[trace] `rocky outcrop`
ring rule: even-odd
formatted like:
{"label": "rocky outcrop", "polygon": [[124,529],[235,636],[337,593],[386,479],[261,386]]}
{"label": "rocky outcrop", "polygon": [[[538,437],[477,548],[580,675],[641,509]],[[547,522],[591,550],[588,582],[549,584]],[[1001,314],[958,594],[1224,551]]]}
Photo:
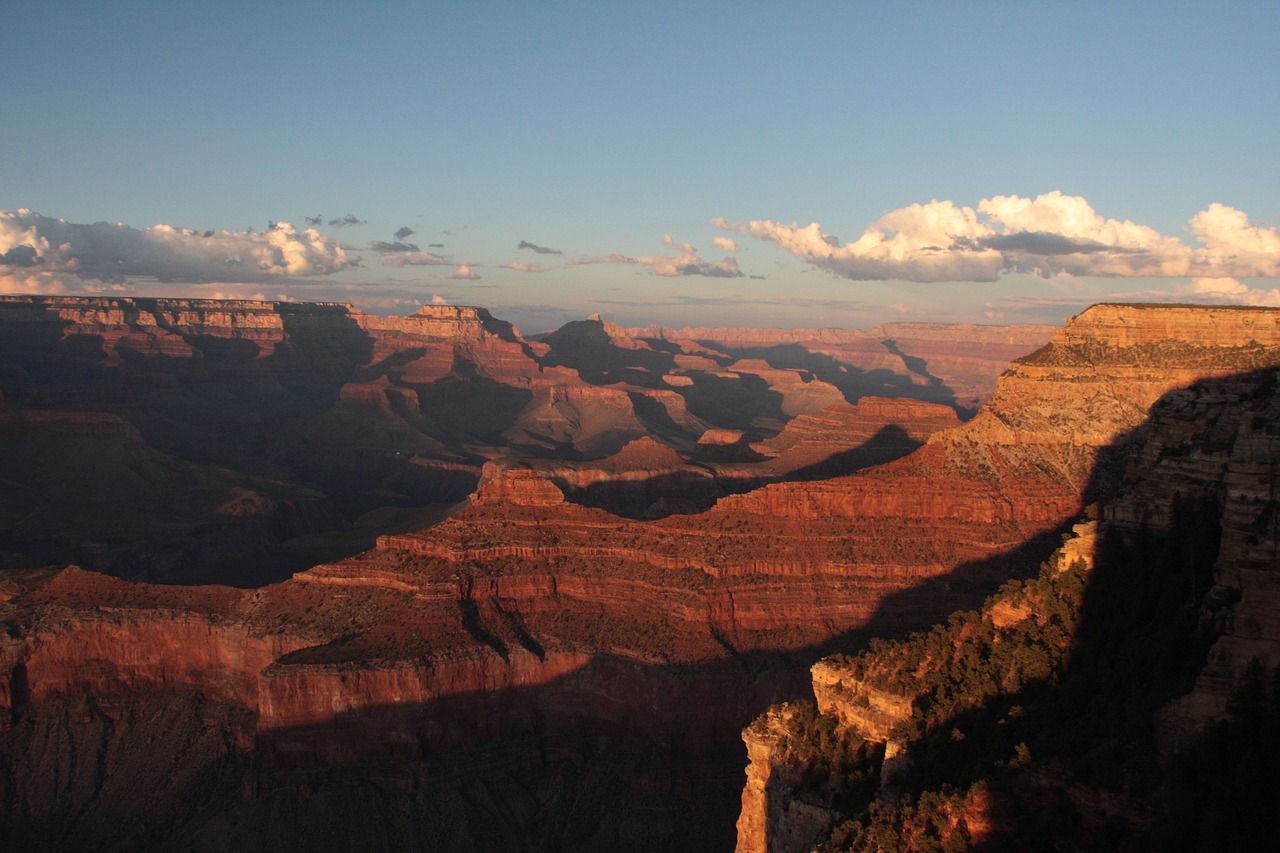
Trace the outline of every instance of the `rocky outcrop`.
{"label": "rocky outcrop", "polygon": [[[890,808],[900,797],[897,785],[924,751],[921,731],[955,722],[954,739],[965,739],[957,712],[972,711],[1047,675],[1064,659],[1063,635],[1074,629],[1081,604],[1080,581],[1089,574],[1098,541],[1098,523],[1082,522],[1043,566],[1038,581],[1007,586],[987,601],[979,612],[953,614],[946,624],[896,643],[879,642],[855,658],[835,654],[810,668],[816,707],[803,703],[782,703],[759,717],[742,732],[749,757],[738,828],[738,850],[803,851],[832,840],[833,830],[874,797]],[[991,805],[983,790],[977,788],[946,803],[949,813],[928,830],[945,840],[953,834],[970,842],[990,836]],[[849,821],[837,849],[845,849],[856,821]],[[1040,625],[1050,626],[1042,638],[1035,629]]]}
{"label": "rocky outcrop", "polygon": [[[805,470],[805,478],[847,472],[904,452],[911,444],[882,438],[854,458],[837,442],[806,455],[751,450],[750,443],[770,440],[800,415],[820,417],[849,393],[806,368],[733,357],[693,342],[644,341],[597,317],[574,323],[538,342],[479,307],[428,305],[407,318],[370,316],[344,304],[114,297],[2,296],[0,308],[0,429],[23,434],[0,451],[0,476],[15,484],[11,502],[0,497],[0,530],[12,531],[0,548],[5,562],[75,561],[127,577],[184,582],[219,580],[244,584],[278,579],[308,564],[368,547],[384,519],[457,502],[474,490],[485,461],[572,462],[555,480],[577,500],[637,517],[701,510],[720,496]],[[605,460],[640,439],[652,439],[697,462],[624,484]],[[148,503],[165,509],[164,523],[135,518],[128,495],[90,499],[103,488],[84,489],[87,471],[100,484],[137,484],[137,469],[147,470]],[[233,501],[238,489],[270,496],[278,505],[248,529],[210,510]],[[742,432],[739,445],[704,454],[697,442],[709,429]],[[59,457],[77,461],[56,467],[70,478],[32,473],[27,460]],[[240,542],[234,550],[208,548],[202,532],[211,528]]]}
{"label": "rocky outcrop", "polygon": [[[942,450],[957,470],[978,460],[1005,466],[1058,447],[1064,480],[1085,463],[1081,448],[1126,448],[1123,459],[1094,453],[1089,483],[1102,519],[1077,524],[1032,583],[1008,586],[978,613],[961,615],[903,643],[874,645],[855,660],[836,655],[812,667],[818,715],[851,737],[887,745],[879,775],[888,806],[871,825],[854,807],[836,807],[820,780],[873,772],[877,765],[857,757],[823,770],[817,785],[805,776],[804,726],[771,713],[743,732],[754,762],[748,770],[739,843],[788,850],[790,806],[801,807],[856,850],[875,834],[911,844],[984,836],[1003,849],[1056,838],[1051,827],[1073,822],[1072,839],[1181,839],[1171,827],[1198,821],[1166,810],[1200,783],[1179,768],[1211,758],[1205,749],[1220,749],[1226,786],[1240,785],[1245,764],[1220,734],[1263,710],[1240,711],[1260,676],[1280,666],[1280,619],[1273,577],[1278,557],[1276,437],[1280,341],[1275,310],[1106,305],[1085,311],[1042,350],[1011,366],[988,410],[961,428],[936,435],[914,463]],[[753,792],[775,767],[792,768],[789,782],[764,812]],[[953,789],[956,767],[990,765],[996,768]],[[1124,790],[1158,763],[1165,773],[1140,791]],[[992,738],[986,757],[965,738]],[[1098,755],[1125,756],[1099,773]],[[1267,819],[1241,806],[1245,825]],[[763,750],[761,731],[784,747]],[[1048,810],[1042,818],[1026,813],[1030,803]],[[1162,648],[1160,666],[1152,667],[1151,648]],[[993,734],[1008,725],[1008,741]]]}
{"label": "rocky outcrop", "polygon": [[[559,340],[539,349],[477,315],[454,318],[481,335],[460,334],[447,378],[406,383],[400,370],[426,354],[362,355],[349,372],[330,349],[317,349],[332,436],[328,451],[373,460],[392,424],[427,435],[454,456],[438,463],[485,467],[476,497],[428,529],[382,534],[373,550],[315,565],[285,582],[257,590],[181,589],[122,583],[75,570],[26,576],[4,590],[0,690],[11,724],[4,756],[32,755],[32,737],[63,731],[52,708],[73,695],[115,698],[157,692],[183,720],[193,691],[219,706],[229,744],[223,768],[246,793],[241,807],[216,808],[215,822],[240,839],[266,824],[272,802],[304,814],[302,790],[340,808],[333,791],[384,791],[362,802],[408,837],[422,827],[447,826],[472,839],[485,821],[465,803],[497,801],[529,836],[579,847],[690,849],[728,846],[739,762],[732,744],[749,718],[793,689],[789,666],[834,642],[921,626],[952,610],[974,605],[1008,576],[1026,576],[1060,544],[1058,533],[1099,490],[1123,476],[1111,448],[1138,447],[1150,403],[1208,365],[1205,348],[1256,367],[1280,364],[1280,340],[1175,338],[1161,345],[1162,362],[1143,361],[1141,342],[1118,346],[1102,335],[1113,314],[1135,324],[1161,317],[1160,309],[1103,306],[1074,321],[1095,333],[1064,335],[1005,374],[988,410],[964,425],[934,430],[955,416],[918,401],[909,406],[861,395],[859,407],[835,406],[751,443],[754,452],[777,459],[848,424],[875,437],[908,414],[896,441],[928,441],[906,457],[835,479],[786,481],[721,499],[707,512],[640,521],[567,501],[569,477],[620,484],[632,465],[674,476],[688,469],[675,447],[643,436],[562,476],[524,460],[487,458],[543,388],[558,404],[619,403],[623,388],[638,418],[661,419],[635,398],[673,353],[647,344],[630,349],[597,322],[626,379],[600,374],[573,385]],[[865,673],[824,679],[824,708],[837,709],[847,691],[850,727],[881,734],[901,720],[906,691]],[[808,845],[826,807],[786,806],[770,794],[818,764],[761,775],[765,818],[782,807],[786,836]],[[749,393],[752,382],[723,364],[719,376],[685,367],[693,392],[664,384],[706,427],[740,428],[705,420],[711,387]],[[1270,487],[1272,474],[1245,466],[1217,479],[1239,492],[1240,561],[1266,562],[1247,537],[1259,521],[1246,499]],[[1029,598],[989,609],[974,624],[1014,633],[1041,613]],[[1252,465],[1265,458],[1270,410],[1229,444]],[[286,337],[272,352],[292,352],[269,381],[296,389],[306,337]],[[1164,455],[1187,478],[1213,477],[1198,446]],[[216,495],[230,515],[260,506],[253,488]],[[523,387],[500,380],[519,358],[544,372]],[[763,405],[743,415],[745,437],[778,414]],[[26,832],[57,810],[24,804]],[[429,811],[443,798],[461,804],[453,818]],[[389,472],[361,487],[406,487]],[[25,759],[7,759],[7,778],[22,779]],[[105,779],[86,774],[83,784],[101,798]],[[704,818],[725,830],[723,836],[696,834]],[[476,433],[481,410],[502,428]],[[235,371],[254,371],[246,347]],[[696,796],[699,812],[677,804]],[[137,428],[147,440],[155,420]]]}
{"label": "rocky outcrop", "polygon": [[964,324],[889,323],[866,330],[826,329],[685,328],[676,330],[660,327],[626,330],[630,337],[682,343],[693,342],[724,351],[761,358],[776,367],[808,367],[818,372],[822,379],[839,387],[849,400],[865,394],[883,394],[888,387],[917,386],[915,393],[926,399],[953,403],[971,413],[988,400],[994,389],[993,379],[1008,362],[1032,351],[1048,340],[1054,326],[987,326]]}
{"label": "rocky outcrop", "polygon": [[531,469],[509,468],[500,468],[494,463],[487,463],[482,474],[480,485],[473,501],[479,505],[558,506],[564,502],[564,494],[554,484]]}
{"label": "rocky outcrop", "polygon": [[743,359],[730,364],[727,371],[745,377],[758,377],[777,393],[782,395],[780,406],[784,414],[793,417],[806,414],[815,414],[844,401],[844,396],[835,386],[820,380],[806,371],[773,368],[762,359]]}
{"label": "rocky outcrop", "polygon": [[1195,731],[1225,714],[1233,696],[1246,684],[1251,664],[1269,672],[1280,666],[1280,597],[1275,579],[1280,560],[1280,428],[1279,371],[1266,369],[1198,383],[1166,396],[1153,411],[1141,452],[1133,459],[1121,485],[1121,496],[1106,508],[1109,526],[1132,539],[1170,536],[1190,528],[1199,531],[1213,549],[1213,587],[1203,601],[1203,621],[1217,637],[1193,691],[1170,707],[1166,723],[1176,729]]}
{"label": "rocky outcrop", "polygon": [[792,797],[792,792],[809,768],[804,760],[792,754],[789,742],[797,711],[794,706],[783,704],[774,707],[756,719],[743,733],[749,763],[746,772],[747,777],[741,799],[741,809],[737,825],[736,853],[798,853],[812,849],[828,828],[831,814],[821,806]]}

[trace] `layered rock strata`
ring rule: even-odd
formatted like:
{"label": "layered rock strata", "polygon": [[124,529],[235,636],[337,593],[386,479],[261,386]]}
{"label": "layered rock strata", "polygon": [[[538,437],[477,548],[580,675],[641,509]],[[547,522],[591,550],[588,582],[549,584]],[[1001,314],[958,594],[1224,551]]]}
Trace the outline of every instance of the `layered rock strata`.
{"label": "layered rock strata", "polygon": [[691,341],[727,352],[750,353],[774,365],[788,364],[802,352],[807,353],[811,363],[822,364],[823,357],[847,366],[843,377],[838,370],[825,376],[827,380],[852,389],[858,386],[848,374],[850,367],[869,374],[863,381],[876,382],[875,372],[906,373],[919,388],[948,387],[956,403],[972,412],[984,403],[995,389],[994,378],[1006,364],[1044,344],[1055,329],[1051,326],[987,326],[964,324],[901,323],[882,324],[866,331],[841,329],[664,328],[658,326],[626,330],[632,338],[668,341]]}
{"label": "layered rock strata", "polygon": [[[369,783],[369,767],[419,767],[379,778],[398,831],[427,818],[433,791],[465,803],[494,771],[506,781],[490,793],[541,839],[569,832],[579,846],[700,849],[731,844],[736,756],[729,748],[747,719],[790,688],[787,662],[870,631],[900,632],[977,601],[996,583],[1038,565],[1094,488],[1118,476],[1103,453],[1141,425],[1156,397],[1213,368],[1212,352],[1234,369],[1280,364],[1274,312],[1254,310],[1253,337],[1242,342],[1235,326],[1215,338],[1176,338],[1162,345],[1160,363],[1104,336],[1113,324],[1166,323],[1162,307],[1102,306],[1087,311],[1045,349],[1010,368],[986,412],[962,426],[937,432],[907,458],[831,480],[780,483],[721,499],[706,513],[640,522],[565,501],[560,487],[531,466],[494,465],[471,503],[425,531],[381,536],[370,552],[324,564],[264,590],[174,589],[122,583],[78,570],[25,577],[6,590],[1,696],[12,721],[7,755],[27,755],[32,741],[58,729],[48,710],[68,695],[199,694],[250,719],[226,712],[232,776],[254,762],[246,811],[218,811],[213,820],[244,834],[288,791],[291,803],[355,776]],[[19,822],[26,832],[56,813],[52,804],[28,803]],[[461,806],[448,826],[474,834],[476,813]],[[461,756],[484,742],[502,746],[467,766]],[[670,455],[643,443],[629,452],[659,462]],[[214,832],[213,825],[188,815],[182,831]],[[894,703],[867,693],[867,707],[888,715]],[[531,804],[544,797],[558,805],[538,819]],[[700,815],[678,805],[689,791],[699,797]],[[724,816],[723,835],[693,831]],[[573,824],[578,799],[592,816]],[[22,778],[23,761],[12,759],[10,778]],[[555,778],[556,791],[540,787],[537,778]]]}
{"label": "layered rock strata", "polygon": [[[944,685],[986,682],[987,694],[943,692],[960,709],[1013,707],[1000,726],[1023,712],[1022,702],[1123,704],[1131,717],[1137,708],[1172,700],[1149,725],[1159,731],[1160,764],[1167,770],[1188,759],[1184,755],[1208,723],[1233,718],[1233,706],[1255,677],[1280,667],[1280,599],[1274,581],[1280,539],[1275,424],[1280,417],[1280,311],[1097,305],[1056,334],[1050,346],[1013,365],[988,409],[962,428],[934,438],[954,458],[1006,463],[1019,449],[1061,446],[1063,424],[1086,417],[1062,449],[1060,470],[1066,478],[1093,456],[1092,495],[1102,499],[1102,521],[1077,524],[1042,572],[1042,584],[1013,590],[988,601],[979,617],[994,638],[1026,649],[982,661],[992,672],[975,676],[974,661],[939,657],[938,643],[959,649],[975,640],[972,620],[954,618],[924,640],[874,647],[854,664],[839,655],[812,667],[812,688],[820,717],[844,737],[886,748],[879,775],[887,803],[898,795],[892,791],[899,774],[911,771],[911,751],[938,754],[947,731],[957,744],[974,723],[974,713],[935,720],[941,695],[928,694],[936,670]],[[805,737],[794,707],[776,707],[743,732],[751,760],[743,793],[738,850],[805,850],[826,836],[841,814],[808,778],[815,770],[813,755],[797,746]],[[1095,771],[1077,771],[1072,760],[1091,767],[1085,755],[1046,757],[1038,766],[1022,751],[989,771],[992,779],[1025,767],[1025,794],[1003,791],[1001,799],[1051,802],[1065,788],[1075,806],[1109,796],[1109,814],[1089,814],[1083,822],[1087,836],[1154,838],[1162,822],[1159,803],[1187,783],[1171,771],[1161,797],[1101,792],[1119,784],[1134,770],[1124,761],[1111,771],[1121,781],[1100,782]],[[928,826],[908,808],[896,817],[903,844],[910,833],[1002,844],[1036,834],[1030,817],[1023,826],[1008,803],[995,808],[971,789],[936,794],[937,778],[947,779],[947,767],[923,768],[913,778],[935,779]],[[1136,690],[1101,678],[1124,656],[1149,657],[1147,648],[1097,647],[1101,637],[1129,640],[1119,627],[1128,609],[1136,612],[1132,642],[1152,644],[1151,625],[1185,623],[1187,635],[1162,639],[1171,654],[1203,648],[1190,633],[1216,639],[1206,659],[1168,660],[1158,670],[1200,673],[1189,694],[1176,676],[1152,677],[1151,695],[1103,695],[1107,690]],[[1036,596],[1056,573],[1089,577],[1104,562],[1106,588],[1093,593],[1065,588],[1062,602]],[[1064,688],[1061,700],[1029,689],[1026,700],[1014,695],[1026,677],[1045,678],[1060,665]],[[1043,635],[1052,638],[1079,619],[1082,633],[1038,647],[1037,627],[1061,619],[1062,612],[1079,612]],[[1056,380],[1076,394],[1076,412],[1053,404],[1044,392],[1030,392]],[[1124,443],[1128,462],[1080,450]],[[1128,720],[1124,732],[1101,731],[1097,736],[1123,738],[1144,730]],[[1152,746],[1140,737],[1123,748],[1138,756]],[[1199,630],[1184,618],[1188,607],[1199,608]],[[1113,600],[1118,590],[1141,595],[1135,602]],[[1117,662],[1091,663],[1092,656],[1116,654]],[[1116,753],[1116,745],[1071,744]],[[821,772],[853,773],[837,763]],[[927,734],[936,742],[927,749],[919,745]],[[1062,657],[1066,642],[1079,647]],[[1157,612],[1153,600],[1174,610]],[[981,432],[980,450],[969,444]]]}
{"label": "layered rock strata", "polygon": [[[739,359],[695,343],[639,340],[597,317],[568,325],[542,342],[530,340],[482,308],[430,305],[405,318],[377,317],[345,305],[143,298],[2,296],[0,308],[0,427],[19,437],[0,450],[0,476],[14,484],[0,504],[0,564],[31,565],[66,559],[131,578],[184,582],[214,579],[242,584],[278,579],[294,569],[369,546],[375,533],[404,529],[397,519],[456,502],[474,490],[484,463],[502,459],[600,461],[559,477],[570,498],[638,517],[701,509],[726,489],[719,484],[682,499],[677,489],[703,482],[706,462],[741,464],[714,474],[733,491],[787,475],[799,465],[783,460],[750,473],[743,466],[779,455],[750,447],[778,435],[796,416],[821,418],[850,394],[806,368]],[[652,439],[695,461],[659,488],[654,477],[643,490],[614,472],[629,443]],[[843,473],[910,448],[910,442],[890,440],[828,466],[816,454],[803,461],[810,475]],[[740,443],[707,453],[698,440],[721,429],[739,432]],[[900,364],[884,387],[912,388],[912,372]],[[244,492],[256,494],[256,514],[245,513]],[[835,441],[829,449],[834,457],[853,450]],[[37,459],[56,463],[43,473],[32,471]],[[207,532],[225,541],[214,548]]]}

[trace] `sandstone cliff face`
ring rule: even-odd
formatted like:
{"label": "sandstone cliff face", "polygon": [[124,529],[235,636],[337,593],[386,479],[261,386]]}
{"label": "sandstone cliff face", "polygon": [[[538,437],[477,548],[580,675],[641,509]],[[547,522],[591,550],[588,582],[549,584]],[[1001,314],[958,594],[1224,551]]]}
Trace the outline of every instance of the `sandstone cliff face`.
{"label": "sandstone cliff face", "polygon": [[[354,842],[365,835],[393,847],[484,850],[556,843],[590,849],[724,849],[731,841],[733,763],[722,750],[745,716],[766,705],[789,679],[784,672],[743,676],[740,667],[654,666],[646,656],[723,659],[724,649],[697,627],[706,612],[695,600],[680,614],[680,591],[620,577],[616,588],[574,572],[562,578],[486,577],[469,566],[374,553],[360,561],[319,567],[286,584],[253,592],[216,588],[162,588],[121,582],[77,569],[15,577],[6,587],[0,615],[16,631],[0,646],[0,699],[4,702],[0,749],[3,837],[8,844],[65,849],[116,839],[126,847],[170,843],[179,831],[189,849],[281,849],[301,838],[326,846],[304,819],[277,811],[283,803]],[[172,774],[143,773],[166,787],[170,812],[162,818],[148,811],[154,799],[118,779],[146,755],[172,756]],[[186,754],[145,728],[148,712],[190,738]],[[492,805],[448,809],[481,791],[512,820],[492,826]],[[672,629],[652,631],[655,603],[671,614]],[[219,790],[235,792],[225,804],[202,799]],[[73,790],[50,790],[50,771]],[[191,733],[194,720],[203,720],[210,730]],[[60,820],[56,836],[41,829]],[[82,767],[76,751],[98,767]]]}
{"label": "sandstone cliff face", "polygon": [[1280,399],[1275,368],[1198,383],[1165,397],[1154,410],[1142,450],[1132,462],[1120,487],[1121,497],[1106,508],[1111,527],[1132,537],[1169,534],[1195,524],[1217,539],[1213,562],[1213,587],[1202,604],[1204,621],[1218,637],[1193,691],[1169,709],[1169,724],[1195,731],[1226,712],[1231,697],[1243,686],[1252,661],[1268,672],[1280,665],[1280,603],[1275,580],[1280,561],[1280,531],[1276,510],[1280,480]]}
{"label": "sandstone cliff face", "polygon": [[749,762],[741,802],[741,810],[737,825],[736,853],[797,853],[812,849],[828,828],[830,814],[820,806],[801,801],[790,794],[808,768],[804,761],[790,752],[788,740],[796,712],[795,707],[783,704],[772,708],[753,722],[743,733]]}
{"label": "sandstone cliff face", "polygon": [[[1226,336],[1207,342],[1199,337],[1166,340],[1164,362],[1134,368],[1140,354],[1102,338],[1112,313],[1129,311],[1138,321],[1163,316],[1160,309],[1103,307],[1086,312],[1075,323],[1098,330],[1091,339],[1076,330],[1008,371],[988,410],[966,425],[934,433],[925,447],[902,459],[849,476],[815,482],[780,483],[720,499],[709,512],[642,523],[566,508],[542,516],[507,513],[493,503],[473,506],[428,531],[384,542],[383,547],[439,556],[460,563],[519,555],[529,571],[575,557],[706,573],[733,603],[732,618],[718,628],[738,648],[760,648],[779,642],[796,647],[867,625],[873,615],[885,629],[900,625],[911,605],[900,594],[930,579],[946,580],[929,588],[933,606],[976,604],[1002,575],[1024,571],[1046,557],[1053,544],[1032,545],[1078,515],[1091,488],[1101,488],[1119,475],[1102,450],[1123,443],[1146,420],[1150,404],[1198,370],[1203,347],[1218,346],[1225,358],[1280,363],[1280,338],[1260,346]],[[789,613],[822,614],[822,623],[789,624]],[[867,410],[891,406],[873,401]]]}
{"label": "sandstone cliff face", "polygon": [[[1039,637],[1026,626],[1049,625],[1056,631],[1073,629],[1080,604],[1078,581],[1089,573],[1098,541],[1098,522],[1076,524],[1071,535],[1044,565],[1038,582],[1004,588],[976,613],[953,614],[947,624],[897,643],[878,643],[854,659],[839,655],[820,661],[810,669],[816,710],[789,703],[773,707],[743,731],[749,759],[738,826],[738,850],[805,851],[824,841],[833,849],[863,849],[857,844],[849,848],[849,818],[874,796],[891,812],[902,777],[927,757],[921,730],[955,721],[955,739],[964,740],[964,719],[954,708],[972,711],[1003,692],[1014,693],[1029,679],[1044,679],[1050,672],[1049,660],[1061,661],[1065,647],[1053,640],[1047,652],[1038,648]],[[992,807],[984,790],[960,791],[945,804],[951,814],[930,814],[930,840],[941,845],[953,834],[967,843],[992,842]],[[976,678],[970,669],[977,658],[991,670]],[[845,821],[843,842],[832,842],[833,828]],[[913,845],[906,830],[899,826],[903,844]],[[1034,648],[1046,661],[1032,663]],[[932,718],[943,706],[948,708],[939,721]]]}
{"label": "sandstone cliff face", "polygon": [[[1150,838],[1184,818],[1161,814],[1187,780],[1171,773],[1160,797],[1110,791],[1084,755],[1093,749],[1118,755],[1117,739],[1134,755],[1154,748],[1135,709],[1150,706],[1163,768],[1178,767],[1209,721],[1231,718],[1230,703],[1255,677],[1279,666],[1280,621],[1272,576],[1278,563],[1276,438],[1280,311],[1099,305],[1077,318],[1044,349],[1010,367],[988,409],[963,427],[933,436],[929,448],[887,468],[917,466],[943,455],[948,470],[1051,471],[1064,482],[1082,482],[1080,471],[1090,473],[1094,497],[1102,498],[1102,522],[1081,523],[1047,563],[1041,578],[1091,576],[1096,562],[1105,567],[1098,592],[1076,590],[1064,599],[1080,612],[1061,624],[1080,626],[1046,648],[1051,661],[1069,641],[1076,647],[1061,663],[1062,697],[1041,688],[983,703],[994,710],[934,718],[942,694],[924,695],[939,664],[946,679],[987,691],[1031,660],[1039,673],[1041,651],[991,654],[991,673],[976,676],[982,665],[939,651],[939,645],[973,643],[973,635],[1038,638],[1058,606],[1028,585],[994,597],[974,620],[955,617],[920,641],[875,647],[853,664],[839,656],[813,666],[811,683],[819,712],[850,737],[888,745],[880,779],[893,789],[902,773],[933,794],[929,810],[883,812],[876,831],[941,843],[960,831],[970,843],[983,833],[1004,845],[1037,835],[1035,819],[1010,817],[1031,800],[1047,805],[1066,788],[1074,805],[1053,805],[1064,814],[1109,797],[1109,813],[1086,812],[1075,838]],[[743,733],[751,758],[739,827],[739,849],[796,849],[787,809],[798,804],[818,823],[848,819],[797,788],[805,752],[793,745],[800,730],[771,712]],[[1115,702],[1131,716],[1123,726],[1099,710],[1106,723],[1085,742],[1074,734],[1064,756],[1050,735],[1006,761],[1017,782],[1000,784],[995,807],[985,788],[938,789],[953,766],[911,768],[914,759],[962,762],[940,744],[960,744],[986,712],[1003,727],[1026,709],[1041,722],[1017,729],[1025,739],[1054,716],[1034,703],[1072,707]],[[1154,674],[1120,686],[1104,676],[1125,666],[1151,667],[1149,645],[1159,642],[1169,657]],[[793,780],[765,806],[757,791],[778,767]],[[1199,602],[1199,635],[1216,639],[1206,659],[1197,655],[1196,626],[1185,614]],[[867,821],[841,827],[841,844],[866,842]],[[1128,447],[1127,463],[1098,456],[1103,446]],[[1115,786],[1130,785],[1134,766],[1117,761]],[[980,692],[945,699],[964,708],[979,707]],[[1115,600],[1119,593],[1141,595],[1142,601]],[[1185,674],[1200,672],[1189,694]],[[1104,664],[1090,662],[1098,655],[1116,658]]]}

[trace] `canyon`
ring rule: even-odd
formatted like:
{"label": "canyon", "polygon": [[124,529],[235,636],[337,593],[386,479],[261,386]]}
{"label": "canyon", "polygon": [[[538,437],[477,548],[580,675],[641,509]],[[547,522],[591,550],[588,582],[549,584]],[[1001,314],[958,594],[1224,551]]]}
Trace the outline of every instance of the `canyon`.
{"label": "canyon", "polygon": [[[913,373],[925,356],[892,354],[884,343],[839,362],[814,350],[815,365],[792,366],[800,347],[765,347],[749,359],[684,340],[635,338],[598,318],[575,322],[537,341],[480,308],[428,305],[409,317],[379,317],[343,305],[207,300],[0,296],[0,496],[0,567],[69,562],[129,579],[174,583],[218,582],[251,587],[371,546],[378,535],[425,526],[475,490],[486,462],[534,460],[545,470],[565,465],[560,481],[572,499],[638,516],[704,509],[721,496],[776,479],[845,473],[907,452],[949,416],[938,409],[848,412],[868,396],[933,402],[963,416],[968,411],[951,389]],[[1021,341],[1024,354],[1048,337],[1047,329],[1008,327],[982,345],[990,387],[1008,352],[1001,335]],[[670,449],[646,476],[638,444],[628,458],[602,462],[642,438]],[[966,329],[953,336],[956,364],[972,362],[975,346]],[[949,356],[935,345],[930,370],[943,370]],[[619,466],[625,464],[627,485],[609,486]],[[859,430],[874,424],[883,431],[877,439]]]}
{"label": "canyon", "polygon": [[[1175,527],[1174,496],[1210,493],[1222,504],[1223,553],[1212,598],[1222,635],[1193,695],[1169,715],[1169,730],[1190,730],[1221,714],[1253,657],[1273,666],[1275,532],[1274,373],[1280,362],[1280,310],[1175,306],[1095,305],[1049,336],[1046,329],[967,329],[901,323],[870,330],[625,330],[594,317],[533,340],[481,310],[428,305],[411,318],[372,318],[345,306],[1,297],[6,569],[0,577],[0,790],[6,842],[18,849],[179,846],[189,849],[730,849],[770,849],[811,842],[835,820],[830,807],[784,796],[809,769],[787,757],[788,705],[748,728],[749,779],[743,792],[741,730],[773,704],[812,692],[834,729],[884,743],[917,698],[844,675],[832,652],[856,653],[874,636],[901,636],[982,602],[1008,579],[1033,579],[1042,564],[1085,564],[1097,531],[1079,518],[1094,503],[1110,528]],[[983,610],[991,625],[1021,625],[1034,608],[1016,597]],[[330,554],[285,574],[275,553],[289,546],[299,559]],[[108,527],[104,507],[129,507],[125,526]]]}
{"label": "canyon", "polygon": [[[1269,749],[1265,736],[1251,730],[1246,747],[1227,743],[1222,732],[1274,725],[1277,696],[1258,686],[1257,679],[1280,668],[1273,576],[1280,561],[1280,467],[1278,369],[1273,312],[1219,312],[1190,308],[1157,310],[1100,306],[1087,312],[1009,372],[1055,370],[1066,382],[1094,376],[1107,361],[1124,398],[1106,402],[1117,434],[1089,515],[1072,526],[1033,582],[1008,585],[981,606],[900,642],[875,644],[855,658],[837,654],[817,662],[811,669],[813,705],[791,702],[775,705],[743,732],[750,758],[739,823],[738,851],[863,850],[878,836],[915,850],[941,844],[960,849],[1024,849],[1029,846],[1127,847],[1138,843],[1201,849],[1257,849],[1272,832],[1259,803],[1271,800],[1280,780],[1267,770],[1251,771]],[[1151,401],[1145,418],[1127,418],[1123,407]],[[1241,710],[1253,695],[1260,697],[1246,721]],[[1108,423],[1095,407],[1087,424]],[[1174,382],[1156,378],[1158,364]]]}

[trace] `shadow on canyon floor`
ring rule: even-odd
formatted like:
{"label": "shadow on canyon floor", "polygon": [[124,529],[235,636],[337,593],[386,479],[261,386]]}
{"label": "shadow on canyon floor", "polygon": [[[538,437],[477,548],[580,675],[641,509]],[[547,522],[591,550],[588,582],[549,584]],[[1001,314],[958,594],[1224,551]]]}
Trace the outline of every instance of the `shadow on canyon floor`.
{"label": "shadow on canyon floor", "polygon": [[72,325],[51,308],[42,309],[46,319],[11,325],[0,348],[0,390],[20,433],[0,450],[0,475],[29,505],[19,518],[6,512],[0,542],[9,563],[77,562],[118,576],[169,582],[261,583],[302,567],[281,546],[292,538],[349,527],[324,494],[302,480],[284,459],[307,452],[288,445],[309,419],[332,407],[348,374],[371,357],[373,340],[340,306],[277,307],[284,333],[271,354],[263,355],[260,341],[189,333],[165,324],[165,309],[154,300],[132,300],[160,320],[159,326],[134,326],[119,340],[98,334],[66,334]]}
{"label": "shadow on canyon floor", "polygon": [[[962,421],[973,417],[977,410],[958,404],[956,393],[939,378],[927,373],[924,360],[901,353],[892,341],[885,341],[886,349],[902,359],[908,372],[904,374],[881,368],[867,370],[855,367],[824,353],[811,351],[799,344],[789,344],[758,347],[720,349],[739,359],[760,359],[777,369],[797,369],[807,371],[820,380],[836,387],[852,405],[865,396],[899,397],[941,404],[953,408]],[[921,385],[912,380],[912,373],[925,378],[928,383]],[[699,341],[703,346],[716,347],[715,341]]]}
{"label": "shadow on canyon floor", "polygon": [[564,493],[567,501],[604,510],[624,518],[652,520],[674,514],[692,514],[707,511],[723,496],[744,493],[774,483],[813,481],[843,476],[906,456],[923,445],[922,441],[912,438],[904,428],[896,424],[888,424],[859,446],[834,453],[825,459],[778,475],[752,474],[749,468],[720,471],[714,465],[704,466],[692,461],[686,469],[656,474],[642,478],[614,478],[589,484],[585,487],[575,487],[562,477],[551,478]]}

